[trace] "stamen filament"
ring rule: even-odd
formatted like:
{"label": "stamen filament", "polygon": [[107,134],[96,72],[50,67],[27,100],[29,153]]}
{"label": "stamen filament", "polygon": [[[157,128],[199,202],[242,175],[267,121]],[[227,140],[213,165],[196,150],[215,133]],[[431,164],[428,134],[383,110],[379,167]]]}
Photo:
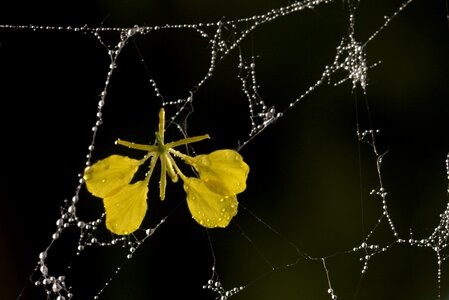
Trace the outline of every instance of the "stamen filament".
{"label": "stamen filament", "polygon": [[176,172],[181,178],[184,182],[185,180],[186,179],[188,178],[185,176],[177,165],[175,161],[171,155],[168,156],[168,157]]}
{"label": "stamen filament", "polygon": [[173,165],[171,161],[171,156],[167,151],[166,155],[170,158],[165,161],[167,162],[167,172],[171,179],[174,183],[178,181],[178,177],[173,167]]}
{"label": "stamen filament", "polygon": [[161,166],[160,183],[160,187],[159,185],[160,193],[160,199],[163,200],[165,199],[166,181],[166,159],[166,155],[162,155],[160,158],[161,162]]}
{"label": "stamen filament", "polygon": [[157,152],[158,148],[157,146],[153,145],[139,144],[132,142],[126,141],[119,139],[117,139],[115,143],[129,148],[151,152]]}
{"label": "stamen filament", "polygon": [[209,139],[211,137],[207,134],[204,135],[187,138],[182,139],[174,142],[172,142],[165,144],[165,147],[168,148],[172,148],[183,145],[201,141],[205,139]]}
{"label": "stamen filament", "polygon": [[148,184],[150,180],[152,174],[154,170],[156,164],[159,157],[160,156],[156,153],[157,154],[151,155],[151,160],[148,173],[147,174],[144,180]]}

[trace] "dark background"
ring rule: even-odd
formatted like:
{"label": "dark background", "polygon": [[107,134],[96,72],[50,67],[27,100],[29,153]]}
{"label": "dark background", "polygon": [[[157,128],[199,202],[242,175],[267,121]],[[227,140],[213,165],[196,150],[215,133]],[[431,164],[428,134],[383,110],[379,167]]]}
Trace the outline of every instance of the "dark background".
{"label": "dark background", "polygon": [[[388,208],[401,238],[425,238],[433,231],[448,203],[445,161],[449,148],[449,27],[445,1],[416,0],[366,47],[368,64],[382,63],[370,71],[366,97],[346,83],[337,87],[322,86],[303,100],[240,151],[251,168],[247,191],[239,196],[239,202],[281,234],[277,235],[242,208],[229,228],[210,231],[220,277],[226,287],[249,285],[233,299],[328,299],[326,275],[321,262],[301,259],[294,267],[265,274],[269,268],[259,252],[273,265],[282,266],[296,260],[295,251],[284,239],[294,242],[302,252],[314,257],[323,257],[358,247],[382,214],[380,199],[368,193],[377,186],[375,159],[369,146],[356,143],[357,110],[361,129],[369,129],[366,111],[368,101],[374,128],[380,130],[376,145],[381,153],[388,151],[383,161],[382,180],[388,192]],[[109,61],[105,50],[92,35],[71,32],[0,29],[1,131],[4,167],[0,215],[0,299],[15,299],[26,284],[38,260],[38,255],[50,242],[63,200],[71,198],[83,168],[100,93],[103,88]],[[57,274],[66,274],[77,299],[92,299],[119,266],[126,262],[102,295],[104,299],[169,299],[180,298],[211,299],[215,295],[200,288],[210,278],[212,257],[206,232],[189,217],[180,183],[169,185],[166,200],[162,205],[151,188],[145,226],[151,226],[169,214],[166,224],[144,243],[132,260],[126,261],[126,252],[116,248],[91,248],[76,258],[77,231],[68,231],[49,252],[49,267]],[[175,30],[137,37],[124,49],[113,78],[104,111],[104,124],[99,131],[94,160],[116,153],[135,155],[112,145],[117,137],[138,142],[153,140],[160,103],[155,97],[140,59],[144,60],[164,96],[169,99],[186,98],[189,89],[207,72],[208,44],[189,31]],[[257,56],[257,78],[261,87],[259,92],[269,107],[273,105],[281,111],[318,79],[325,65],[333,61],[336,47],[348,29],[346,4],[338,1],[315,10],[295,13],[259,27],[242,44],[245,54]],[[45,1],[2,3],[0,9],[0,24],[23,25],[114,27],[212,22],[255,15],[288,4],[287,0],[267,1],[116,1]],[[372,257],[367,274],[361,280],[362,252],[335,256],[327,260],[332,286],[340,299],[437,299],[437,260],[433,250],[395,244],[388,252]],[[216,73],[194,96],[194,112],[188,120],[188,135],[210,134],[213,139],[196,144],[196,152],[205,153],[220,148],[234,148],[247,139],[250,128],[247,103],[237,79],[238,52],[234,51],[217,66]],[[365,41],[399,5],[400,1],[361,1],[356,16],[356,39]],[[97,217],[102,211],[101,200],[84,196],[78,206],[80,215],[87,219]],[[369,242],[384,245],[395,241],[388,226],[384,221]],[[449,299],[449,269],[447,258],[442,265],[441,288],[442,299]],[[44,291],[31,285],[26,286],[22,299],[46,299]],[[173,127],[167,137],[179,137]],[[64,268],[69,264],[74,267],[69,272]],[[244,238],[239,226],[252,242]]]}

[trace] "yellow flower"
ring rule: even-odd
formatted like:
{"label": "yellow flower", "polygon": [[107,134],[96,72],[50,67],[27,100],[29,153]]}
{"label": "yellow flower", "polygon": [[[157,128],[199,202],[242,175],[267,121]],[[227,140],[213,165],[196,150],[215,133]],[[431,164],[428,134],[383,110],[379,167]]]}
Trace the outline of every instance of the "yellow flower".
{"label": "yellow flower", "polygon": [[[112,232],[119,235],[128,235],[139,228],[146,214],[147,204],[148,184],[156,164],[159,159],[161,164],[159,198],[164,201],[166,186],[167,173],[173,182],[177,182],[179,176],[184,182],[184,189],[187,194],[187,203],[193,218],[202,226],[210,228],[227,226],[232,218],[237,214],[237,208],[238,204],[236,194],[243,192],[246,187],[246,181],[249,171],[249,167],[238,152],[228,149],[218,150],[206,155],[200,155],[193,157],[184,154],[172,148],[210,138],[206,135],[187,138],[165,144],[164,139],[165,113],[162,107],[159,114],[159,125],[156,134],[156,144],[152,145],[137,144],[118,139],[116,143],[131,148],[146,151],[146,155],[140,160],[118,155],[112,155],[86,168],[84,174],[87,189],[95,196],[103,199],[106,217],[106,227]],[[186,177],[177,165],[172,154],[182,159],[197,171],[200,178]],[[143,164],[150,159],[149,168],[144,180],[131,183],[139,167]]]}

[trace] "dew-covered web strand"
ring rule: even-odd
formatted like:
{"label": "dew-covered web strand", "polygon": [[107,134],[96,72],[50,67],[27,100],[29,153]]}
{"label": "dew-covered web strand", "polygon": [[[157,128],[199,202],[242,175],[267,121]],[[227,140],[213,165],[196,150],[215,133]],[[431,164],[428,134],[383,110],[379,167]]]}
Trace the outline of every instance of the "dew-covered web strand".
{"label": "dew-covered web strand", "polygon": [[225,300],[234,295],[256,283],[274,272],[290,268],[297,265],[301,260],[308,259],[313,259],[300,251],[298,246],[286,238],[279,232],[255,214],[250,210],[240,203],[239,207],[249,214],[253,218],[268,230],[282,240],[283,243],[288,247],[294,249],[295,254],[289,263],[278,265],[273,264],[264,253],[264,250],[256,244],[253,240],[238,223],[237,221],[233,220],[232,223],[243,238],[249,243],[263,263],[267,266],[268,270],[264,272],[242,285],[226,290],[220,280],[216,268],[216,262],[217,260],[213,244],[209,230],[207,232],[208,240],[212,258],[212,275],[205,285],[203,285],[203,289],[209,290],[213,292],[218,296],[214,299]]}
{"label": "dew-covered web strand", "polygon": [[[400,237],[393,222],[393,220],[388,210],[387,201],[387,192],[384,186],[382,178],[382,162],[384,157],[388,151],[380,154],[376,145],[376,135],[381,131],[373,129],[373,124],[367,95],[365,91],[364,95],[366,111],[369,123],[371,129],[361,132],[357,131],[359,142],[368,144],[372,150],[376,160],[376,167],[378,183],[378,187],[372,190],[370,194],[375,195],[380,197],[382,206],[383,213],[366,237],[362,245],[365,249],[369,243],[370,238],[379,226],[385,220],[388,224],[393,235],[394,241],[381,247],[376,245],[375,251],[369,252],[365,251],[366,256],[360,259],[365,262],[362,271],[362,275],[366,273],[369,260],[376,254],[387,251],[392,245],[398,243],[413,246],[431,248],[435,252],[437,263],[438,298],[441,298],[441,266],[443,261],[440,253],[448,246],[449,237],[448,212],[448,208],[444,213],[440,214],[440,221],[431,235],[427,238],[418,240],[413,238],[412,231],[408,240]],[[446,159],[446,167],[448,173],[449,171]],[[359,128],[359,123],[356,127]]]}
{"label": "dew-covered web strand", "polygon": [[[354,247],[351,251],[356,252],[362,249],[363,253],[359,260],[364,263],[361,272],[361,276],[357,284],[354,295],[354,299],[356,299],[364,276],[368,269],[368,263],[372,256],[378,253],[381,248],[381,251],[386,251],[387,247],[380,248],[376,243],[371,245],[369,243],[370,238],[385,218],[389,219],[390,228],[395,236],[397,236],[397,234],[389,216],[386,204],[386,193],[383,187],[381,172],[381,166],[383,155],[379,155],[376,145],[375,133],[376,135],[380,131],[373,129],[373,123],[368,99],[366,86],[361,85],[362,92],[364,101],[363,106],[368,123],[370,129],[361,131],[360,114],[359,109],[357,88],[353,88],[356,126],[357,148],[359,187],[360,192],[359,197],[361,211],[362,241],[359,247]],[[364,184],[362,176],[363,167],[362,166],[362,150],[363,144],[367,144],[371,149],[375,158],[378,183],[378,190],[373,190],[370,195],[376,194],[382,197],[382,215],[377,221],[371,229],[367,235],[364,214],[364,207],[365,195],[362,193]],[[333,293],[333,289],[329,286],[329,290]]]}
{"label": "dew-covered web strand", "polygon": [[215,299],[220,300],[226,300],[231,297],[235,295],[247,287],[245,286],[239,286],[228,289],[226,289],[221,282],[218,273],[216,269],[216,264],[217,260],[214,248],[209,229],[205,229],[207,235],[209,247],[211,253],[212,259],[212,265],[211,270],[212,272],[210,277],[207,281],[202,287],[204,290],[208,290],[212,292],[216,295]]}
{"label": "dew-covered web strand", "polygon": [[324,258],[322,258],[322,261],[323,267],[325,271],[327,281],[328,285],[328,289],[327,291],[330,296],[332,300],[336,300],[337,299],[337,295],[335,294],[333,289],[331,283],[329,272],[329,271],[326,265],[326,259]]}
{"label": "dew-covered web strand", "polygon": [[[362,164],[361,147],[361,143],[357,141],[357,162],[359,166],[358,170],[359,170],[358,174],[359,180],[358,185],[359,191],[360,207],[361,225],[361,229],[362,233],[361,240],[364,240],[366,232],[365,225],[365,221],[364,214],[365,216],[364,202],[364,198],[365,196],[363,192],[364,190],[363,178],[362,174],[362,170],[361,166]],[[359,116],[358,109],[359,111],[358,104],[358,100],[357,93],[354,93],[354,105],[355,111],[356,129],[356,133],[360,132],[360,125]]]}

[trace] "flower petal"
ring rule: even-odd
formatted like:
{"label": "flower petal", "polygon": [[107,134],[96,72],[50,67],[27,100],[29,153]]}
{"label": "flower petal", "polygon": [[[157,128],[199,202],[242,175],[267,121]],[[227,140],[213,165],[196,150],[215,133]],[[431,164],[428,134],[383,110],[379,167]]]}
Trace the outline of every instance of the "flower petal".
{"label": "flower petal", "polygon": [[243,160],[242,156],[237,151],[226,149],[215,151],[209,154],[196,156],[186,161],[188,163],[192,165],[198,172],[200,177],[205,183],[209,189],[221,195],[230,196],[243,192],[246,188],[246,181],[249,171],[249,167]]}
{"label": "flower petal", "polygon": [[85,169],[84,174],[84,178],[88,191],[94,195],[94,196],[102,198],[110,196],[116,193],[131,181],[140,164],[139,160],[132,159],[126,156],[112,155],[99,161]]}
{"label": "flower petal", "polygon": [[232,218],[237,214],[237,210],[238,204],[236,196],[224,196],[216,193],[209,189],[203,180],[196,178],[184,178],[184,189],[187,194],[187,203],[193,218],[201,225],[208,228],[223,227],[223,228],[227,226]]}
{"label": "flower petal", "polygon": [[104,198],[104,204],[106,216],[106,227],[112,232],[119,235],[127,235],[133,232],[139,228],[145,216],[147,208],[147,204],[148,182],[144,180],[126,185],[117,193],[109,197]]}

